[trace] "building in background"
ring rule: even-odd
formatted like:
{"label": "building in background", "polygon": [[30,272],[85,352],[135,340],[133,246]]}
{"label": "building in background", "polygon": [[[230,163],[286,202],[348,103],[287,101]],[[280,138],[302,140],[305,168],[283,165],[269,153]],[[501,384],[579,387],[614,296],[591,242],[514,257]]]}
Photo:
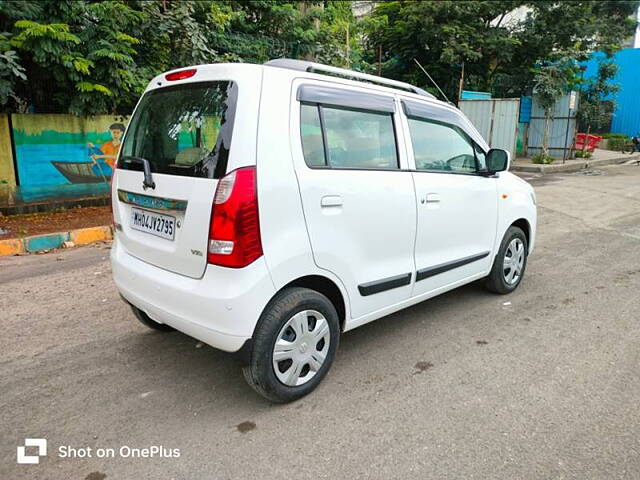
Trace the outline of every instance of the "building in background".
{"label": "building in background", "polygon": [[368,15],[372,12],[375,6],[375,2],[371,0],[353,0],[351,9],[353,14],[357,21]]}

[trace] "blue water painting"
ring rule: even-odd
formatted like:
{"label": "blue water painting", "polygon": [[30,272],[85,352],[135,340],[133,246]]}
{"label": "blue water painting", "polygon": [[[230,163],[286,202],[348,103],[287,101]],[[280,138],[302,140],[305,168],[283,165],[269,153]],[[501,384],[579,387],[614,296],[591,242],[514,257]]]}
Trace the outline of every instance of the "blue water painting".
{"label": "blue water painting", "polygon": [[[69,180],[57,170],[51,161],[62,162],[84,162],[91,161],[90,155],[102,153],[96,148],[90,148],[85,144],[35,144],[31,145],[16,145],[16,154],[20,184],[24,187],[38,187],[71,184]],[[98,160],[99,166],[94,164],[92,168],[97,177],[105,176],[107,181],[111,175],[111,168],[101,159]]]}
{"label": "blue water painting", "polygon": [[97,147],[90,148],[85,144],[34,144],[32,145],[16,145],[16,155],[20,185],[16,190],[16,201],[26,203],[31,202],[52,200],[58,198],[65,198],[97,196],[108,194],[110,186],[108,182],[113,170],[100,158],[97,164],[92,165],[92,170],[96,176],[105,180],[97,183],[72,183],[61,173],[57,170],[51,161],[62,162],[86,162],[91,161],[90,154],[102,154]]}

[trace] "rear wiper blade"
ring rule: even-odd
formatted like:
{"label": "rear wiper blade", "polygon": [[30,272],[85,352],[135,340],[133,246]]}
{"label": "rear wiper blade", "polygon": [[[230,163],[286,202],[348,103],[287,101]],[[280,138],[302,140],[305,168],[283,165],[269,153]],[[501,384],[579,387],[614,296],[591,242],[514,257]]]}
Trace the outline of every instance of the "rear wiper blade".
{"label": "rear wiper blade", "polygon": [[144,172],[143,188],[146,190],[148,188],[155,189],[155,183],[152,178],[151,167],[150,161],[142,157],[128,156],[123,156],[122,159],[125,163],[135,163],[142,164]]}

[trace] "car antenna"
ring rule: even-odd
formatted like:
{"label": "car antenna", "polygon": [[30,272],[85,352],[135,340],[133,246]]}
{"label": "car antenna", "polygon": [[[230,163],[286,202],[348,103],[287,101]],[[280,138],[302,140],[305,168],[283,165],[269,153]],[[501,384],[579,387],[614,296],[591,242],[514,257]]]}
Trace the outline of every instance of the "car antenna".
{"label": "car antenna", "polygon": [[425,68],[419,63],[417,59],[413,58],[414,61],[419,67],[426,75],[432,83],[433,83],[440,93],[445,99],[448,104],[455,106],[455,104],[451,102],[438,85],[429,74]]}

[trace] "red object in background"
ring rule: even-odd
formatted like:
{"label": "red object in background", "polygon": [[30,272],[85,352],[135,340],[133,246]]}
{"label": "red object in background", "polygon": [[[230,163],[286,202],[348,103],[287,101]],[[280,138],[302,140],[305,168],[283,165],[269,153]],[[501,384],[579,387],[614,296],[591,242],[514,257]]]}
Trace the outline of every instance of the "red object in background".
{"label": "red object in background", "polygon": [[592,151],[597,148],[599,144],[603,137],[594,135],[587,135],[584,133],[579,133],[576,135],[575,146],[575,150],[583,150],[585,142],[585,137],[587,142],[586,151]]}

